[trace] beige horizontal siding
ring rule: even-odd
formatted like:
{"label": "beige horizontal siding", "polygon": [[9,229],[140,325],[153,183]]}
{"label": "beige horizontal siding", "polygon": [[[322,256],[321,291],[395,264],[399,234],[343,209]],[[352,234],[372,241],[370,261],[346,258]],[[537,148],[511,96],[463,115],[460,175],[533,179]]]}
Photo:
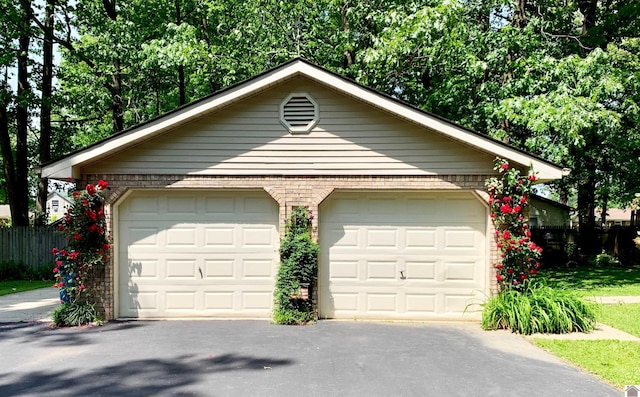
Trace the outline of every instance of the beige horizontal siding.
{"label": "beige horizontal siding", "polygon": [[[492,157],[467,146],[388,114],[304,79],[299,78],[172,131],[94,164],[85,166],[82,173],[119,174],[257,175],[346,175],[350,174],[377,175],[488,174],[492,172]],[[320,107],[320,121],[309,134],[290,134],[279,120],[279,104],[290,92],[308,92]]]}

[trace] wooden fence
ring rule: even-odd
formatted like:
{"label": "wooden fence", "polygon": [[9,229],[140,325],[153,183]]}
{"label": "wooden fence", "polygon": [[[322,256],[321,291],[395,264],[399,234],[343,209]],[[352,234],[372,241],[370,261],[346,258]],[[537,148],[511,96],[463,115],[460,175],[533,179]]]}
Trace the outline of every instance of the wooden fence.
{"label": "wooden fence", "polygon": [[18,263],[22,263],[29,266],[37,266],[52,263],[54,258],[51,253],[52,247],[64,247],[66,244],[63,234],[51,227],[0,227],[0,262],[5,262],[12,261]]}

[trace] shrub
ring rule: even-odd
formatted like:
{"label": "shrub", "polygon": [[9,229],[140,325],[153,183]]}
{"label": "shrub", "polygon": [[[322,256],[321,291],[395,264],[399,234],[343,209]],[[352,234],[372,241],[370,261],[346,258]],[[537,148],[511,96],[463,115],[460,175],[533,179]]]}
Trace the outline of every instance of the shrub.
{"label": "shrub", "polygon": [[611,266],[618,265],[619,261],[613,256],[605,253],[601,253],[601,254],[596,255],[594,260],[596,265],[599,266]]}
{"label": "shrub", "polygon": [[513,290],[502,291],[483,304],[482,321],[481,327],[486,330],[509,329],[515,332],[527,335],[534,333],[551,333],[590,332],[595,328],[596,307],[595,303],[586,302],[570,291],[551,288],[540,280],[524,282],[524,287],[521,291]]}
{"label": "shrub", "polygon": [[83,302],[65,302],[55,309],[52,315],[53,324],[58,327],[78,326],[101,322],[101,320],[98,316],[94,305]]}
{"label": "shrub", "polygon": [[50,265],[28,266],[23,263],[12,261],[8,261],[4,262],[0,262],[0,281],[11,280],[53,280],[53,276]]}
{"label": "shrub", "polygon": [[[316,282],[318,247],[311,237],[311,223],[312,217],[307,208],[295,208],[288,220],[285,235],[281,243],[280,254],[281,263],[278,272],[274,296],[274,322],[280,324],[303,324],[315,320],[315,316],[312,297]],[[305,297],[301,292],[306,286],[308,293]]]}

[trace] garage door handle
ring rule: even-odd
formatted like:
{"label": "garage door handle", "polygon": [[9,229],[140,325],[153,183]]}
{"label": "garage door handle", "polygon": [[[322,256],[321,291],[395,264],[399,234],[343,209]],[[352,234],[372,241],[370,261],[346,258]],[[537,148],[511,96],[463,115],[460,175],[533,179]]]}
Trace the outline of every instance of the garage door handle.
{"label": "garage door handle", "polygon": [[406,278],[404,274],[404,271],[402,270],[400,270],[401,279],[405,279]]}
{"label": "garage door handle", "polygon": [[203,276],[203,273],[201,268],[199,266],[199,272],[202,280]]}

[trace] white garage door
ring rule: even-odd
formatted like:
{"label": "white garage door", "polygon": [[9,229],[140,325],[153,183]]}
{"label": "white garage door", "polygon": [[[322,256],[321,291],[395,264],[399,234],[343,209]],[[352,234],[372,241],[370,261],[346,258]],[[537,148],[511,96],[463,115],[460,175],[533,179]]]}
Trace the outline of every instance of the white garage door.
{"label": "white garage door", "polygon": [[487,288],[486,228],[487,212],[484,205],[471,193],[378,192],[334,192],[319,209],[320,220],[319,313],[321,318],[364,319],[460,319],[468,304],[481,301]]}
{"label": "white garage door", "polygon": [[278,206],[265,192],[161,191],[134,191],[118,208],[118,267],[119,317],[146,318],[189,317],[270,317],[277,264],[278,236]]}

